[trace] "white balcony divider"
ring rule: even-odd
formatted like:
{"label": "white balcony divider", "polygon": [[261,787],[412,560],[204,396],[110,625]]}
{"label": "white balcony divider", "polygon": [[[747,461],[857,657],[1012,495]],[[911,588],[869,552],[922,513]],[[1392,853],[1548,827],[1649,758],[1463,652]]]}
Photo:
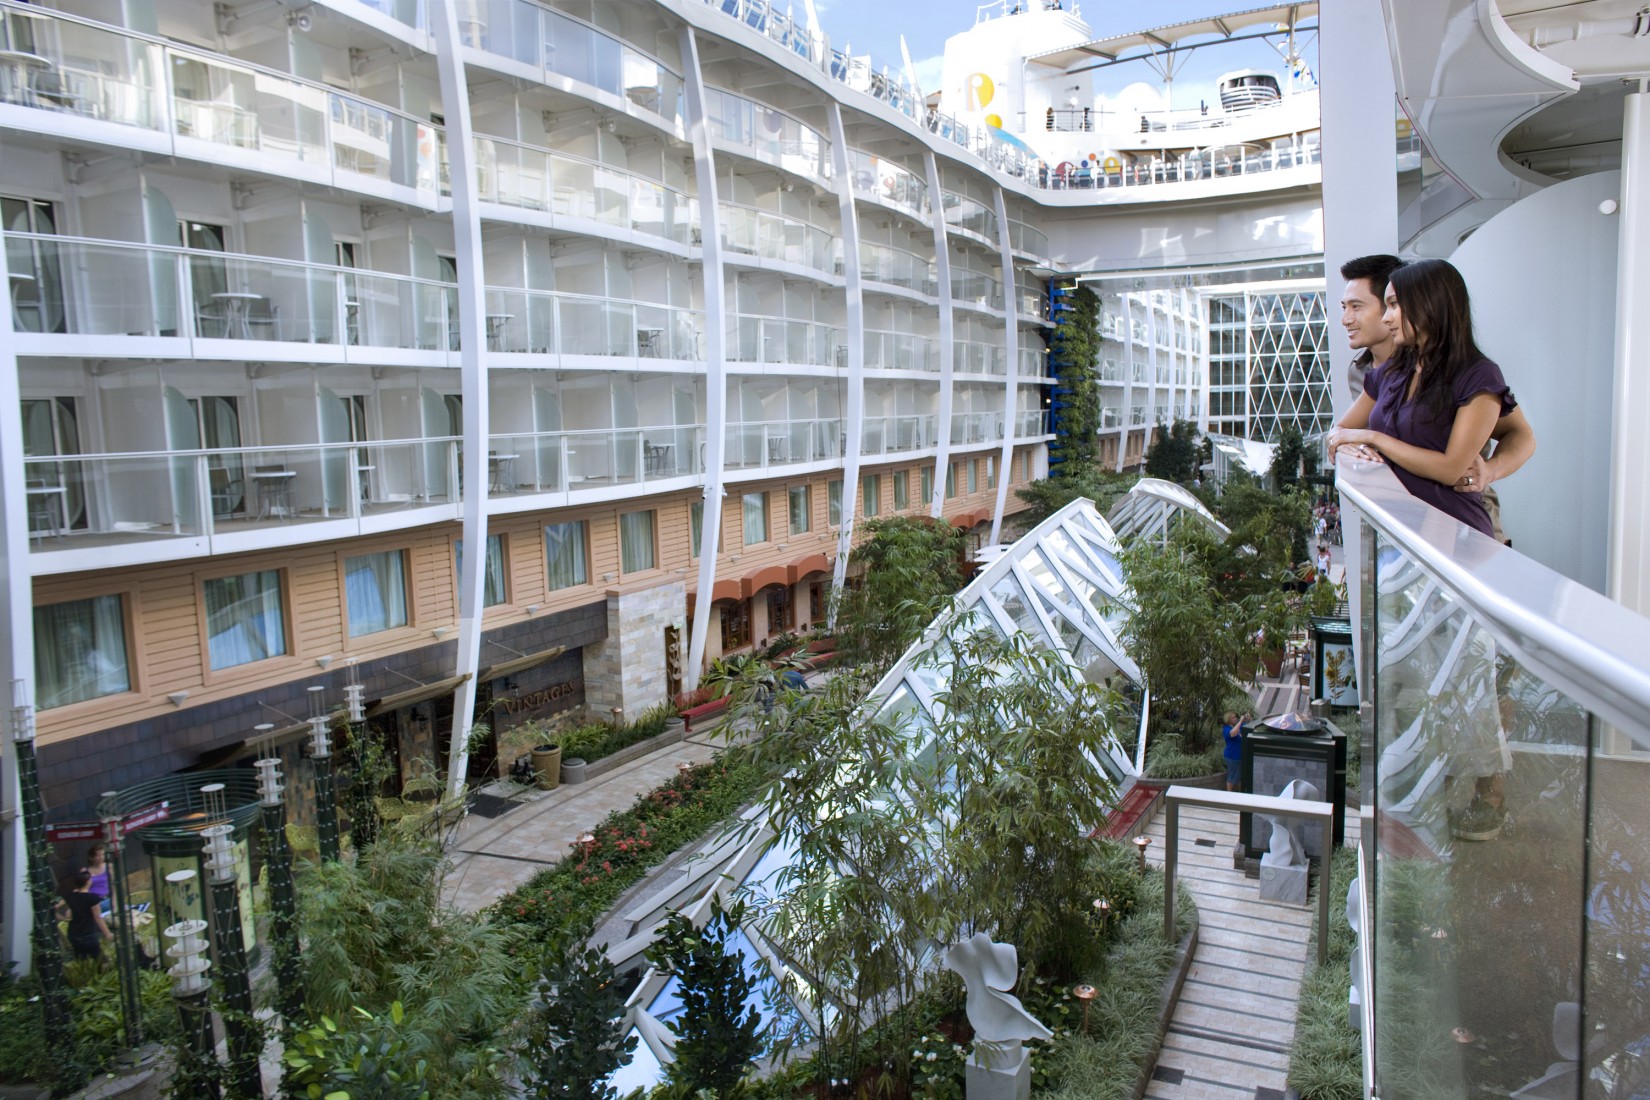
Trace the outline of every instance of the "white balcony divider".
{"label": "white balcony divider", "polygon": [[764,259],[784,262],[832,274],[842,274],[843,250],[841,238],[829,230],[801,219],[743,204],[721,202],[719,206],[723,248],[729,253],[756,256]]}
{"label": "white balcony divider", "polygon": [[479,195],[482,201],[569,217],[578,217],[663,238],[684,246],[699,240],[700,226],[697,198],[645,176],[588,159],[494,136],[477,136],[474,140],[477,152]]}
{"label": "white balcony divider", "polygon": [[704,312],[640,301],[517,288],[491,286],[486,288],[488,350],[507,353],[577,355],[683,360],[703,360]]}

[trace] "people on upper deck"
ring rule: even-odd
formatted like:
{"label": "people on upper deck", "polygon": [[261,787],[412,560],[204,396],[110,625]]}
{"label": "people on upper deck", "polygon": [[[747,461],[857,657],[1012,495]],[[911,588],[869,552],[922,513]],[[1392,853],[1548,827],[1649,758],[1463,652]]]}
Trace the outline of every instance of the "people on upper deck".
{"label": "people on upper deck", "polygon": [[[1458,271],[1446,262],[1429,260],[1410,265],[1391,255],[1372,255],[1349,261],[1340,269],[1348,284],[1341,304],[1350,346],[1359,353],[1349,366],[1348,378],[1358,399],[1328,439],[1331,462],[1343,447],[1362,459],[1393,462],[1400,480],[1412,493],[1504,542],[1491,483],[1514,473],[1535,451],[1535,435],[1498,370],[1478,349],[1473,334],[1469,297]],[[1453,471],[1467,438],[1477,433],[1477,420],[1494,409],[1487,437],[1466,456],[1465,469]],[[1459,415],[1479,397],[1478,411],[1464,422]],[[1412,453],[1415,446],[1444,455],[1442,459]],[[1467,434],[1457,441],[1453,430],[1459,423]],[[1483,375],[1499,385],[1482,388]],[[1408,448],[1407,461],[1392,452]],[[1451,491],[1463,500],[1446,500]],[[1478,367],[1486,363],[1492,376]]]}

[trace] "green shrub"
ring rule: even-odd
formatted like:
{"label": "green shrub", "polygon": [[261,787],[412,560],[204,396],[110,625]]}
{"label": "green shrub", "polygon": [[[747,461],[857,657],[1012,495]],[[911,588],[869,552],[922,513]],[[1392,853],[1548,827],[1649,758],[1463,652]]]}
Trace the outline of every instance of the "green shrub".
{"label": "green shrub", "polygon": [[285,1050],[287,1093],[315,1100],[430,1100],[431,1093],[425,1082],[429,1064],[412,1056],[407,1040],[404,1006],[398,1001],[392,1003],[385,1015],[377,1017],[356,1006],[338,1022],[324,1015],[317,1025],[294,1032]]}
{"label": "green shrub", "polygon": [[662,972],[676,977],[683,1012],[669,1025],[676,1037],[674,1062],[667,1068],[671,1082],[690,1096],[709,1089],[717,1096],[728,1096],[748,1073],[765,1044],[759,1032],[762,1017],[752,1002],[757,991],[738,950],[730,950],[729,942],[738,931],[747,911],[743,901],[724,909],[719,896],[712,895],[710,916],[702,927],[695,927],[691,918],[680,912],[670,912],[647,956]]}
{"label": "green shrub", "polygon": [[1225,772],[1222,745],[1212,745],[1200,752],[1186,752],[1179,734],[1161,732],[1154,735],[1148,748],[1145,775],[1155,779],[1181,779],[1207,776]]}
{"label": "green shrub", "polygon": [[625,1034],[624,1008],[626,996],[613,967],[599,948],[588,947],[548,961],[541,989],[546,999],[531,1014],[523,1057],[523,1078],[530,1095],[547,1100],[616,1100],[617,1091],[606,1081],[612,1073],[630,1061],[638,1039]]}
{"label": "green shrub", "polygon": [[1360,1034],[1349,1024],[1347,995],[1350,985],[1350,959],[1356,940],[1345,916],[1345,908],[1337,900],[1344,899],[1357,870],[1357,850],[1347,847],[1337,852],[1332,860],[1330,927],[1327,963],[1309,965],[1301,987],[1296,1017],[1296,1028],[1290,1054],[1288,1082],[1305,1100],[1356,1100],[1362,1093],[1362,1052]]}

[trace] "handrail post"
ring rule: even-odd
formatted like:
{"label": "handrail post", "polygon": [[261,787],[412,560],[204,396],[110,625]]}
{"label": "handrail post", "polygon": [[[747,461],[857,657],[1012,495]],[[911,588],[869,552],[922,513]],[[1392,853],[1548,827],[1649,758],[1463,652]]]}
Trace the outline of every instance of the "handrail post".
{"label": "handrail post", "polygon": [[1166,799],[1164,869],[1164,936],[1167,943],[1173,944],[1177,942],[1176,925],[1178,826],[1179,800],[1171,797]]}

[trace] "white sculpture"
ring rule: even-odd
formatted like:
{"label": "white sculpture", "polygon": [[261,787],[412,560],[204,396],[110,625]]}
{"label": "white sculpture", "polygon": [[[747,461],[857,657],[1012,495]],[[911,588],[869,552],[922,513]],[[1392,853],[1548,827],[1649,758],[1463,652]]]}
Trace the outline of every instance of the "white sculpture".
{"label": "white sculpture", "polygon": [[[1273,900],[1302,905],[1307,904],[1309,860],[1300,836],[1300,819],[1261,815],[1272,827],[1268,852],[1260,858],[1260,895],[1263,900]],[[1287,784],[1279,794],[1280,798],[1316,801],[1320,797],[1317,788],[1307,780],[1297,779]]]}
{"label": "white sculpture", "polygon": [[975,1044],[966,1068],[966,1090],[969,1100],[1027,1100],[1030,1092],[1030,1061],[1021,1044],[1027,1039],[1047,1040],[1053,1033],[1025,1010],[1016,996],[1010,993],[1018,978],[1017,950],[1013,945],[994,943],[986,933],[978,933],[949,950],[941,965],[963,976],[966,991],[965,1010],[975,1034]]}

